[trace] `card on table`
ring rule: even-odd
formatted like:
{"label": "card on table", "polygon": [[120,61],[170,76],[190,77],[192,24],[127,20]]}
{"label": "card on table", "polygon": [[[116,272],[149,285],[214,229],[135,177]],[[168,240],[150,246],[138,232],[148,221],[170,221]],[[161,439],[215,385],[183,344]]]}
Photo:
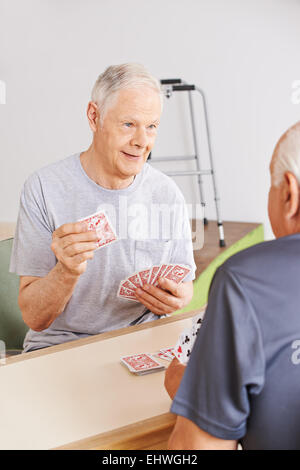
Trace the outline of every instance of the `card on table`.
{"label": "card on table", "polygon": [[158,357],[159,359],[163,359],[169,361],[169,362],[172,361],[175,356],[174,352],[174,348],[163,348],[165,349],[161,349],[155,353],[154,352],[154,356]]}
{"label": "card on table", "polygon": [[168,355],[160,351],[158,351],[152,354],[159,359],[167,360],[168,361],[172,361],[171,357]]}
{"label": "card on table", "polygon": [[170,348],[166,348],[160,349],[161,352],[170,356],[170,357],[172,360],[175,356],[174,352],[174,348],[172,347]]}
{"label": "card on table", "polygon": [[99,211],[78,221],[81,222],[85,222],[88,226],[88,230],[96,230],[98,237],[96,242],[98,246],[95,251],[113,242],[117,241],[117,236],[113,227],[105,211]]}
{"label": "card on table", "polygon": [[128,356],[121,357],[122,364],[126,366],[132,373],[139,375],[145,375],[143,374],[159,371],[165,369],[165,366],[160,363],[150,354],[146,353],[141,354],[137,354]]}

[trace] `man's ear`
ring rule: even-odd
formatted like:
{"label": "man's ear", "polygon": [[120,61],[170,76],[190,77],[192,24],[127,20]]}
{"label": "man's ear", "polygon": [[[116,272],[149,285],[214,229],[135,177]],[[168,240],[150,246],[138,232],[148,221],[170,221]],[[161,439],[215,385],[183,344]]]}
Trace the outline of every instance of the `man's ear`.
{"label": "man's ear", "polygon": [[300,197],[299,187],[298,182],[294,174],[290,172],[286,172],[284,176],[284,184],[283,188],[284,196],[284,203],[286,216],[290,219],[294,217],[298,213],[300,206],[299,195]]}
{"label": "man's ear", "polygon": [[96,132],[98,124],[100,120],[100,116],[97,104],[91,101],[88,103],[87,112],[87,116],[91,130],[94,132]]}

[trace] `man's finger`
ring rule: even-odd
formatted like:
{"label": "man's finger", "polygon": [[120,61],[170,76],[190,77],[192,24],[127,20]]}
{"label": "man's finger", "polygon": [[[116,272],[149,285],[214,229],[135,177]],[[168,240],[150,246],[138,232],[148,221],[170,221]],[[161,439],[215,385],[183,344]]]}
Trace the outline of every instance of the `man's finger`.
{"label": "man's finger", "polygon": [[159,286],[168,291],[173,295],[176,297],[181,297],[183,289],[182,284],[178,284],[171,280],[161,277],[158,281]]}
{"label": "man's finger", "polygon": [[91,231],[68,235],[61,238],[62,247],[65,249],[66,248],[73,244],[81,242],[94,242],[99,239],[99,237],[96,232],[95,230],[91,230]]}
{"label": "man's finger", "polygon": [[184,365],[182,364],[181,364],[177,357],[174,357],[171,363],[174,367],[179,365],[182,366]]}
{"label": "man's finger", "polygon": [[159,287],[158,287],[151,285],[146,285],[141,288],[153,297],[165,305],[169,307],[173,307],[173,310],[178,308],[178,298],[172,294],[169,293]]}
{"label": "man's finger", "polygon": [[80,222],[76,222],[74,223],[67,223],[62,225],[57,229],[53,232],[53,235],[59,237],[64,237],[71,234],[77,234],[79,233],[88,231],[88,227],[86,223]]}
{"label": "man's finger", "polygon": [[164,308],[163,309],[159,308],[150,301],[149,301],[148,297],[146,300],[144,296],[139,296],[137,292],[135,292],[136,298],[146,307],[152,312],[158,315],[164,315],[171,312],[166,312]]}
{"label": "man's finger", "polygon": [[[152,306],[154,308],[163,312],[164,313],[170,313],[174,310],[174,306],[167,303],[165,303],[148,293],[138,288],[135,292],[138,299],[138,300],[142,301],[142,303],[146,302]],[[176,309],[177,305],[175,305]]]}
{"label": "man's finger", "polygon": [[145,296],[139,295],[135,290],[135,295],[138,301],[140,302],[152,312],[161,315],[167,313],[165,312],[156,306],[150,301],[149,302],[149,298],[145,298]]}
{"label": "man's finger", "polygon": [[99,246],[94,242],[85,242],[79,243],[80,242],[72,244],[65,249],[64,252],[66,256],[72,257],[83,252],[93,251]]}

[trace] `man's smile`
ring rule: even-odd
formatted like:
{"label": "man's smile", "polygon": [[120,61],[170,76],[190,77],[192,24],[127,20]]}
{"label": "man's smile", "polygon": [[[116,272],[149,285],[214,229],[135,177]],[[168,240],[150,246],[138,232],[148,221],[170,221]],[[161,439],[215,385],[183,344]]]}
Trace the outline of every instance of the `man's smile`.
{"label": "man's smile", "polygon": [[129,159],[133,160],[137,160],[142,158],[142,155],[136,155],[128,153],[124,151],[121,151],[122,154]]}

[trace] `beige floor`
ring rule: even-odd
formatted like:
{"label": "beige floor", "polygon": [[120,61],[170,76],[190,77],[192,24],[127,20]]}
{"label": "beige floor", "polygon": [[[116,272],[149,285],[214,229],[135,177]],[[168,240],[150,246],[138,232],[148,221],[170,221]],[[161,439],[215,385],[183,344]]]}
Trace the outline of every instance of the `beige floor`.
{"label": "beige floor", "polygon": [[15,232],[16,223],[14,222],[0,222],[0,241],[5,239],[13,237]]}

